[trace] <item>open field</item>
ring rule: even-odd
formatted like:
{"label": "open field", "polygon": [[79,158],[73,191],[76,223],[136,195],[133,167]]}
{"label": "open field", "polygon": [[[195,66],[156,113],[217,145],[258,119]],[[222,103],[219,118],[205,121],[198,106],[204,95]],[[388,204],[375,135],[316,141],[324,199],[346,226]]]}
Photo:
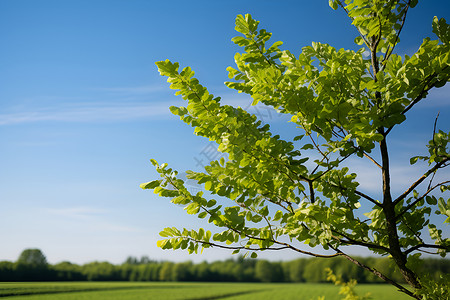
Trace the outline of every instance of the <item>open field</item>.
{"label": "open field", "polygon": [[[244,283],[195,283],[163,282],[147,282],[143,283],[133,282],[47,282],[43,283],[0,283],[0,296],[4,299],[12,299],[16,300],[25,299],[73,300],[77,299],[81,300],[94,299],[104,300],[109,299],[123,299],[127,300],[150,299],[172,300],[179,299],[191,300],[216,299],[244,300],[261,299],[315,299],[319,296],[325,296],[325,300],[335,300],[343,298],[338,294],[339,288],[331,284],[296,284],[290,283],[286,284]],[[367,285],[360,284],[357,290],[362,295],[369,291],[373,299],[394,299],[398,300],[409,299],[409,297],[402,295],[389,285]]]}

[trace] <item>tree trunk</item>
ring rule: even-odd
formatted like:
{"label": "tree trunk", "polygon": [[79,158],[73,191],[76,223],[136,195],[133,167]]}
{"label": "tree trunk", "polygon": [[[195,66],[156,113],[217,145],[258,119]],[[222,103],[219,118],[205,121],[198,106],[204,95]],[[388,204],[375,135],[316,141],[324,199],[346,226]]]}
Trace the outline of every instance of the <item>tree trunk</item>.
{"label": "tree trunk", "polygon": [[[408,284],[416,290],[422,288],[415,273],[406,266],[407,260],[407,256],[402,252],[397,229],[395,211],[395,206],[392,200],[390,189],[389,159],[386,141],[386,136],[380,143],[380,151],[382,159],[382,169],[383,191],[383,211],[385,215],[389,247],[391,256],[396,264],[399,268],[402,275]],[[379,131],[384,135],[384,128]]]}

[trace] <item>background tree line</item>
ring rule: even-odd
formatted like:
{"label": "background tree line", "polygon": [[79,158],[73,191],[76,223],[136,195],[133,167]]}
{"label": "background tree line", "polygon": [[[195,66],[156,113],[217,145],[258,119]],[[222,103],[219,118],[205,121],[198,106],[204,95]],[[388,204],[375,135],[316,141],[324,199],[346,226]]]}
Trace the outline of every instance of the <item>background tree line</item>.
{"label": "background tree line", "polygon": [[[360,283],[381,283],[380,279],[350,263],[344,258],[319,259],[315,258],[302,258],[285,262],[275,262],[258,259],[245,259],[241,256],[236,259],[229,259],[224,261],[193,263],[189,261],[178,263],[163,261],[159,262],[152,260],[145,256],[140,258],[128,257],[125,262],[119,265],[115,265],[108,262],[93,262],[82,265],[65,262],[52,265],[48,263],[43,253],[38,249],[28,249],[23,251],[16,262],[0,261],[0,281],[190,281],[243,282],[306,282],[310,283],[327,282],[325,268],[331,268],[335,274],[342,276],[344,280],[355,279]],[[450,260],[426,258],[415,267],[419,273],[427,274],[436,279],[439,275],[450,273]],[[382,271],[402,283],[402,277],[389,258],[364,257],[359,260],[375,265],[377,270]]]}

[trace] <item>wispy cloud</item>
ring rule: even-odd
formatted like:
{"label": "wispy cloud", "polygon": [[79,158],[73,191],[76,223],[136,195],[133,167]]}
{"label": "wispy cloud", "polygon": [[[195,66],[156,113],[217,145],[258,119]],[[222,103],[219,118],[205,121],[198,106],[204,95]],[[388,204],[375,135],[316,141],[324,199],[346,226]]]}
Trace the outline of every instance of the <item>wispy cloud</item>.
{"label": "wispy cloud", "polygon": [[15,124],[39,122],[45,121],[66,122],[91,122],[122,121],[146,118],[166,116],[170,116],[169,103],[156,103],[102,103],[67,104],[50,107],[40,108],[33,110],[0,114],[0,125],[11,125]]}
{"label": "wispy cloud", "polygon": [[77,219],[90,218],[93,216],[101,215],[106,213],[107,211],[103,209],[101,209],[90,207],[71,207],[67,208],[50,208],[46,210],[51,214],[67,218],[75,218]]}
{"label": "wispy cloud", "polygon": [[437,107],[448,107],[450,104],[450,96],[449,98],[450,92],[450,84],[449,86],[448,84],[444,86],[439,88],[435,88],[430,91],[429,94],[425,100],[422,100],[426,106]]}
{"label": "wispy cloud", "polygon": [[[400,195],[425,173],[428,169],[426,164],[420,163],[413,165],[400,165],[393,163],[390,168],[391,190],[394,197]],[[357,175],[356,181],[360,183],[359,190],[370,193],[377,197],[381,196],[381,189],[382,185],[381,170],[369,164],[364,163],[361,161],[354,160],[346,163],[349,168],[351,173],[356,173]],[[443,172],[439,172],[433,177],[434,181],[434,184],[444,181],[448,175]],[[430,177],[417,187],[417,191],[423,191],[427,186],[431,177]]]}
{"label": "wispy cloud", "polygon": [[157,92],[163,91],[167,91],[169,89],[168,86],[162,85],[144,85],[142,86],[120,87],[113,87],[97,88],[93,89],[96,91],[105,92],[112,94],[138,95],[145,94],[151,94]]}
{"label": "wispy cloud", "polygon": [[53,208],[46,209],[46,212],[53,217],[60,217],[66,222],[70,223],[74,222],[82,226],[86,226],[90,228],[90,230],[102,231],[111,232],[138,232],[142,231],[138,228],[130,226],[125,225],[110,221],[107,217],[109,212],[106,210],[93,207],[80,206],[82,207]]}

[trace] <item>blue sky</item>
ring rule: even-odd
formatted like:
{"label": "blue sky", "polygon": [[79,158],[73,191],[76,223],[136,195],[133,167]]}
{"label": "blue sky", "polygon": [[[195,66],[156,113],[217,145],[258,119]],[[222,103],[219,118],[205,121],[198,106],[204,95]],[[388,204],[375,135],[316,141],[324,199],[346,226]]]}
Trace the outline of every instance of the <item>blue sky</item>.
{"label": "blue sky", "polygon": [[[327,1],[155,1],[97,0],[93,1],[3,0],[0,4],[0,165],[0,260],[15,260],[24,248],[40,248],[51,263],[68,260],[79,264],[100,259],[120,264],[129,255],[180,261],[190,259],[194,261],[224,259],[230,254],[226,251],[209,249],[202,255],[188,255],[183,252],[162,251],[156,247],[159,231],[167,226],[195,228],[202,227],[202,223],[165,199],[156,197],[152,192],[140,190],[139,184],[158,177],[148,159],[154,158],[181,170],[191,169],[200,170],[197,160],[206,159],[203,151],[208,150],[209,142],[192,134],[192,130],[169,112],[169,106],[183,104],[158,73],[154,62],[168,58],[196,70],[196,77],[216,95],[223,97],[224,101],[245,107],[252,101],[226,88],[223,84],[227,79],[226,67],[234,64],[233,56],[239,49],[230,41],[233,36],[235,15],[248,13],[261,22],[260,26],[273,33],[273,40],[283,40],[285,49],[297,54],[313,41],[326,42],[338,48],[358,48],[353,42],[355,33],[343,11],[332,11]],[[435,115],[440,111],[439,127],[447,132],[450,125],[449,87],[445,87],[435,91],[409,115],[405,124],[408,128],[392,132],[393,171],[398,189],[407,184],[413,174],[420,174],[420,167],[406,168],[410,156],[425,152],[424,143],[430,139]],[[410,11],[398,50],[399,54],[413,54],[425,36],[431,36],[431,22],[434,15],[450,20],[450,3],[445,0],[426,0]],[[367,191],[375,190],[378,178],[355,161],[352,166],[362,172],[361,181]],[[260,115],[278,131],[286,126],[284,119],[265,113]],[[273,254],[273,259],[290,259],[296,257],[294,253],[282,252]]]}

